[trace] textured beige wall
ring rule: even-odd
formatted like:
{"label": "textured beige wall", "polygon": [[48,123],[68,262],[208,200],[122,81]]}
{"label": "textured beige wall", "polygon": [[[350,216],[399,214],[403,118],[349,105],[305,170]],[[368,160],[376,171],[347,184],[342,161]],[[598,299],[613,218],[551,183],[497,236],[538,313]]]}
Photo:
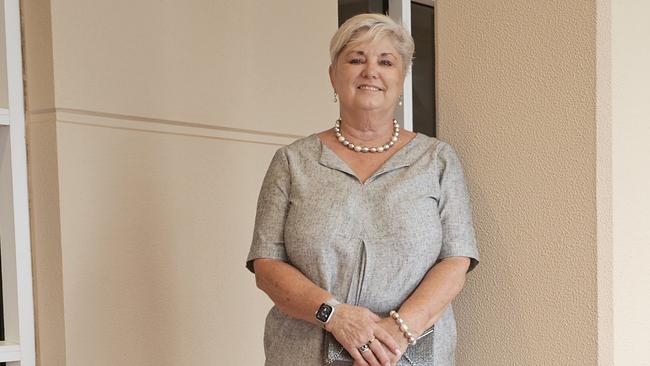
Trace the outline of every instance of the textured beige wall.
{"label": "textured beige wall", "polygon": [[336,28],[336,2],[303,2],[277,1],[270,3],[200,0],[188,2],[51,0],[42,0],[24,5],[30,134],[32,209],[38,321],[39,366],[80,365],[257,365],[263,363],[262,328],[270,302],[255,286],[254,279],[243,267],[251,236],[257,192],[271,155],[281,143],[329,126],[336,115],[327,75],[329,38]]}
{"label": "textured beige wall", "polygon": [[440,136],[457,146],[464,163],[474,203],[476,224],[483,262],[469,278],[468,286],[457,302],[459,317],[459,365],[595,365],[597,356],[596,267],[596,191],[595,52],[596,9],[593,1],[498,1],[438,0],[438,125]]}
{"label": "textured beige wall", "polygon": [[647,15],[650,11],[650,3],[638,1],[613,1],[611,8],[612,55],[611,59],[612,95],[612,135],[613,249],[614,319],[614,360],[616,365],[646,366],[650,359],[650,317],[647,312],[650,307],[650,268],[647,264],[647,259],[650,255],[650,195],[646,192],[650,186],[650,146],[647,142],[650,138],[650,109],[648,87],[650,83],[650,48],[647,43],[650,30]]}

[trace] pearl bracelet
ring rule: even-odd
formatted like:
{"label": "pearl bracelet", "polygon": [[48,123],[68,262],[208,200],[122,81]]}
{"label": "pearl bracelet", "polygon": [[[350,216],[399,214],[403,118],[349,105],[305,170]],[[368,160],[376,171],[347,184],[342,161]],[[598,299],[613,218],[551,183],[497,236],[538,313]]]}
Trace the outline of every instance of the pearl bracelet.
{"label": "pearl bracelet", "polygon": [[409,331],[409,328],[404,321],[400,316],[398,312],[394,310],[392,310],[391,312],[390,310],[390,315],[395,321],[399,327],[400,331],[402,331],[404,336],[407,340],[409,345],[415,345],[417,340],[416,339],[413,334]]}

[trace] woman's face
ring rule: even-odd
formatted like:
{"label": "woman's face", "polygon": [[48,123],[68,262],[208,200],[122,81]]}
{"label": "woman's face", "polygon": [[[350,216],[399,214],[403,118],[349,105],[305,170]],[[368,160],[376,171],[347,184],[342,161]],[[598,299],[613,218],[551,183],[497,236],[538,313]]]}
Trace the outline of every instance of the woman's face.
{"label": "woman's face", "polygon": [[335,68],[330,67],[329,73],[332,85],[339,98],[341,109],[354,109],[368,111],[382,111],[389,112],[394,109],[403,90],[403,61],[388,36],[368,42],[346,47],[340,53]]}

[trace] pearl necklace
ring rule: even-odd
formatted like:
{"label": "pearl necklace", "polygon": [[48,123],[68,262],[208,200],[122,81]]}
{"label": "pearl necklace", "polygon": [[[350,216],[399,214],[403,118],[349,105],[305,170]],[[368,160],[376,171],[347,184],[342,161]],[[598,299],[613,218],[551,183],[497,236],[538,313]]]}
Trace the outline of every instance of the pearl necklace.
{"label": "pearl necklace", "polygon": [[375,153],[379,153],[387,151],[390,148],[398,141],[400,128],[397,120],[393,119],[393,132],[390,140],[385,144],[381,146],[376,147],[372,147],[362,146],[356,145],[347,140],[341,133],[340,124],[342,119],[338,119],[335,123],[334,131],[337,138],[343,145],[356,152],[369,153],[367,152]]}

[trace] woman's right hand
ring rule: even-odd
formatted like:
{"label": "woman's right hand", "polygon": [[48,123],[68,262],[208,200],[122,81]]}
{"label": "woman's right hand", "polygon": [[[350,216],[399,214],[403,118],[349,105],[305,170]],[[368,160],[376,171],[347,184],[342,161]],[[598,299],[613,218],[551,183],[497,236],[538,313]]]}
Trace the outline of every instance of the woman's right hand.
{"label": "woman's right hand", "polygon": [[[382,319],[367,308],[346,304],[337,305],[335,314],[325,327],[350,354],[355,361],[355,365],[364,366],[388,366],[395,365],[401,356],[398,343],[378,322]],[[357,349],[365,344],[374,339],[370,344],[370,350],[362,353]]]}

